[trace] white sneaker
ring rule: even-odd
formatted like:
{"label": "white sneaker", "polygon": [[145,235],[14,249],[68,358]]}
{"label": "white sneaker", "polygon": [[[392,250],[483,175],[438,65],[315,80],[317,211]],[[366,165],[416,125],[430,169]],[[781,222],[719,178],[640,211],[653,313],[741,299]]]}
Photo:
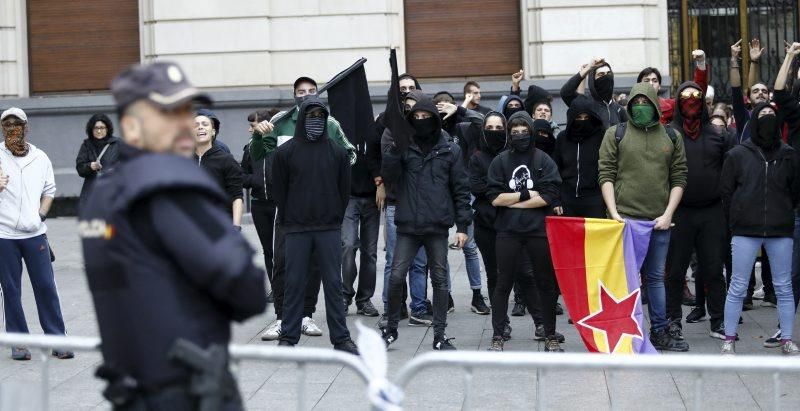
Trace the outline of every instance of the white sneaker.
{"label": "white sneaker", "polygon": [[755,300],[763,300],[765,295],[763,286],[758,289],[754,291],[752,298]]}
{"label": "white sneaker", "polygon": [[735,355],[735,343],[736,342],[727,340],[723,342],[721,350],[721,354],[724,356],[729,355]]}
{"label": "white sneaker", "polygon": [[322,336],[322,331],[316,324],[312,318],[308,317],[304,317],[302,321],[302,326],[301,331],[303,335],[310,336]]}
{"label": "white sneaker", "polygon": [[266,330],[261,334],[261,340],[266,341],[273,341],[279,339],[281,335],[281,328],[282,320],[276,320],[268,326]]}

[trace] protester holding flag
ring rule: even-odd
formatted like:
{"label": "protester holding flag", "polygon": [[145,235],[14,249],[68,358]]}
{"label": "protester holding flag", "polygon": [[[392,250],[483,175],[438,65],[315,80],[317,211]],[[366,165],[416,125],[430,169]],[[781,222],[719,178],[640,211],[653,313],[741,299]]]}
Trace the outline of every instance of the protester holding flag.
{"label": "protester holding flag", "polygon": [[[492,300],[493,304],[492,316],[493,334],[490,351],[503,351],[505,326],[507,322],[508,297],[516,279],[529,306],[533,306],[539,295],[546,339],[545,351],[562,352],[555,324],[557,295],[555,278],[545,228],[545,217],[550,214],[552,205],[558,200],[561,181],[557,167],[549,156],[534,146],[534,121],[526,112],[516,112],[508,120],[510,150],[502,153],[493,159],[489,167],[487,197],[498,210],[494,226],[496,233],[496,253],[498,265],[498,280]],[[518,269],[517,259],[520,254],[526,255],[533,267],[533,276],[529,271]]]}
{"label": "protester holding flag", "polygon": [[[792,340],[795,309],[791,281],[794,223],[794,210],[800,200],[800,161],[795,150],[781,141],[781,126],[789,110],[795,111],[799,108],[795,102],[775,110],[769,103],[756,103],[749,121],[750,138],[731,150],[723,166],[721,189],[723,203],[728,214],[729,225],[733,235],[732,244],[733,273],[725,305],[725,341],[722,347],[722,354],[734,354],[738,323],[747,291],[751,268],[759,249],[763,246],[769,256],[777,300],[780,329],[780,344],[782,353],[786,355],[799,355],[800,350]],[[788,70],[794,57],[800,52],[800,43],[794,43],[787,52],[786,58],[776,79],[776,89],[784,90]]]}
{"label": "protester holding flag", "polygon": [[686,158],[682,139],[676,131],[667,129],[659,122],[661,116],[655,89],[646,83],[638,83],[632,88],[626,114],[631,120],[608,129],[601,144],[599,156],[599,181],[609,216],[613,219],[622,222],[626,219],[655,221],[654,229],[649,240],[648,252],[641,269],[647,288],[651,329],[650,340],[657,349],[676,351],[688,351],[688,344],[669,335],[666,314],[664,282],[665,263],[668,251],[673,215],[680,202],[686,184],[687,172]]}

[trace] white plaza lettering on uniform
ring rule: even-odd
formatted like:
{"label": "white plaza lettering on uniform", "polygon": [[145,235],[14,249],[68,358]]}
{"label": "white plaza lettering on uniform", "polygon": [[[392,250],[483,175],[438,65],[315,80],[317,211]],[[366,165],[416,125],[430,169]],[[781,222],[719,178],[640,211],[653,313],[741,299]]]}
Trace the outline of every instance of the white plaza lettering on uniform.
{"label": "white plaza lettering on uniform", "polygon": [[104,238],[106,235],[108,227],[106,221],[98,219],[94,219],[89,221],[80,221],[78,225],[78,233],[81,238]]}

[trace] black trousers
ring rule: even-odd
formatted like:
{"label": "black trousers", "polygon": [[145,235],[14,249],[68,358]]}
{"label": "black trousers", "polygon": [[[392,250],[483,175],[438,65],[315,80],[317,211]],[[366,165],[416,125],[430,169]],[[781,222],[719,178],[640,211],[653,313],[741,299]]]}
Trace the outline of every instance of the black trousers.
{"label": "black trousers", "polygon": [[723,273],[724,255],[724,243],[726,236],[725,216],[721,204],[698,208],[680,207],[676,210],[667,260],[665,285],[667,317],[671,319],[682,319],[682,302],[685,277],[693,252],[696,252],[698,264],[698,276],[703,278],[699,281],[704,284],[707,309],[710,316],[710,325],[713,330],[722,325],[726,293],[725,277]]}
{"label": "black trousers", "polygon": [[444,336],[445,332],[449,292],[448,287],[449,281],[447,268],[448,234],[437,234],[415,235],[398,233],[394,252],[393,261],[389,282],[389,310],[388,327],[393,330],[397,329],[401,313],[401,306],[403,302],[403,286],[410,266],[420,247],[424,247],[427,257],[427,263],[433,290],[433,328],[435,337]]}
{"label": "black trousers", "polygon": [[[285,234],[281,225],[276,219],[275,225],[274,258],[274,271],[272,283],[274,300],[274,304],[276,315],[279,320],[283,318],[283,306],[285,293],[286,271],[286,255]],[[321,284],[321,280],[319,264],[316,258],[312,258],[306,283],[303,284],[305,289],[303,317],[311,317],[315,311]],[[341,250],[341,240],[339,240],[340,252]],[[312,257],[315,257],[312,252]]]}
{"label": "black trousers", "polygon": [[562,191],[561,201],[564,213],[564,216],[573,217],[596,218],[604,219],[607,215],[606,208],[601,195],[588,197],[575,198],[569,194]]}
{"label": "black trousers", "polygon": [[[373,297],[376,285],[376,271],[377,249],[380,221],[380,210],[376,207],[375,198],[351,197],[346,210],[342,224],[342,252],[343,256],[342,273],[344,292],[344,297],[349,304],[354,298],[359,308]],[[361,263],[356,267],[356,255],[358,251]],[[354,289],[356,278],[358,278],[358,287]]]}
{"label": "black trousers", "polygon": [[341,231],[337,230],[313,231],[286,234],[286,283],[284,313],[281,340],[295,345],[299,341],[305,301],[305,287],[309,279],[309,266],[312,259],[318,263],[325,295],[326,317],[332,345],[351,339],[346,323],[343,299],[341,275]]}
{"label": "black trousers", "polygon": [[[496,242],[496,252],[498,264],[498,277],[493,299],[492,320],[494,336],[502,336],[505,325],[508,307],[508,298],[515,281],[519,284],[528,307],[538,306],[541,311],[543,324],[546,336],[553,336],[556,330],[555,325],[555,307],[557,299],[556,282],[547,237],[497,237]],[[520,257],[525,258],[530,262],[532,270],[524,270],[518,262]],[[538,296],[540,303],[535,302]]]}
{"label": "black trousers", "polygon": [[273,250],[273,243],[276,206],[273,201],[265,200],[257,200],[253,199],[251,202],[251,213],[253,220],[263,251],[267,276],[270,282],[272,282],[274,265],[273,260],[274,255]]}

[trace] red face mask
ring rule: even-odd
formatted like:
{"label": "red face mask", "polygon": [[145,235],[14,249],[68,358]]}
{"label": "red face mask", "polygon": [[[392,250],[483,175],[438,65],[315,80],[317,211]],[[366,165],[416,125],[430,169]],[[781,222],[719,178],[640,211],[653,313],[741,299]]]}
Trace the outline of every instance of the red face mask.
{"label": "red face mask", "polygon": [[688,98],[681,98],[679,102],[681,115],[683,116],[683,129],[690,138],[695,139],[699,137],[701,128],[702,111],[704,108],[704,103],[702,99],[693,97]]}
{"label": "red face mask", "polygon": [[28,154],[29,149],[28,145],[25,141],[25,126],[19,125],[8,128],[3,127],[3,132],[5,139],[6,148],[15,156],[19,157],[23,157]]}

